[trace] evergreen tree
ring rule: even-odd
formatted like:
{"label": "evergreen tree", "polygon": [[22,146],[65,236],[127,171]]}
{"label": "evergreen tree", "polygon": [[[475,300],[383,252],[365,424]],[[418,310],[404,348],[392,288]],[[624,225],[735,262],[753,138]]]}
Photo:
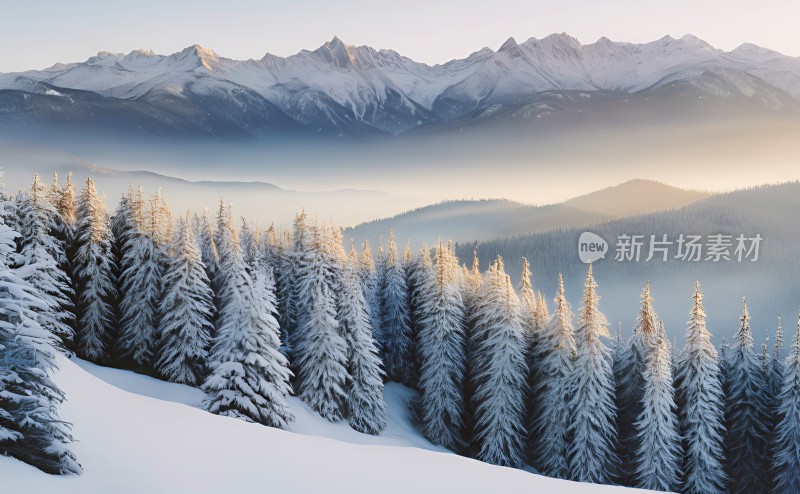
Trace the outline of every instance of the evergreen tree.
{"label": "evergreen tree", "polygon": [[363,245],[360,269],[360,277],[366,302],[368,306],[374,340],[380,355],[381,345],[381,336],[380,327],[382,318],[381,315],[381,290],[377,270],[372,257],[370,246],[367,240]]}
{"label": "evergreen tree", "polygon": [[194,386],[200,384],[205,376],[213,327],[213,293],[201,259],[201,254],[187,219],[180,221],[170,250],[172,254],[169,259],[163,278],[164,293],[160,300],[159,311],[162,315],[158,329],[160,338],[155,368],[160,375],[171,381]]}
{"label": "evergreen tree", "polygon": [[216,245],[215,247],[214,238],[208,218],[208,211],[206,208],[202,217],[195,215],[195,235],[200,250],[202,262],[208,278],[212,283],[217,273],[219,260]]}
{"label": "evergreen tree", "polygon": [[379,356],[373,339],[368,307],[361,286],[359,270],[359,259],[353,247],[344,267],[337,318],[344,334],[348,350],[348,372],[350,377],[347,390],[347,399],[348,421],[352,428],[360,432],[375,435],[383,431],[386,426],[386,406],[383,396],[383,373]]}
{"label": "evergreen tree", "polygon": [[45,304],[44,308],[36,309],[38,321],[41,327],[50,332],[56,337],[58,346],[63,352],[72,347],[74,332],[73,328],[74,318],[73,293],[70,279],[61,266],[66,263],[66,255],[62,243],[52,235],[57,214],[37,176],[28,195],[23,196],[22,202],[19,206],[23,227],[20,239],[22,263],[24,264],[19,274],[29,284],[37,288],[40,298]]}
{"label": "evergreen tree", "polygon": [[398,257],[393,230],[389,240],[386,261],[385,281],[382,294],[382,323],[384,343],[384,362],[388,378],[409,386],[413,386],[412,362],[412,339],[409,315],[408,294],[405,275]]}
{"label": "evergreen tree", "polygon": [[302,272],[309,264],[313,256],[311,246],[311,233],[306,212],[302,210],[296,216],[293,224],[292,247],[285,260],[282,275],[285,281],[284,285],[285,289],[280,295],[282,310],[280,324],[287,334],[287,340],[285,353],[291,356],[292,364],[295,365],[294,352],[297,342],[300,317],[308,310],[303,304],[309,302],[308,297],[301,296],[300,289]]}
{"label": "evergreen tree", "polygon": [[419,253],[415,256],[411,256],[410,246],[407,246],[404,264],[404,268],[407,282],[412,341],[413,381],[416,387],[421,372],[420,337],[421,325],[420,321],[423,316],[422,307],[428,295],[427,291],[431,287],[433,275],[429,249],[424,243]]}
{"label": "evergreen tree", "polygon": [[644,372],[647,359],[656,346],[658,338],[658,319],[652,305],[653,300],[650,291],[650,284],[648,280],[641,297],[641,305],[633,333],[626,346],[625,351],[621,353],[620,368],[625,370],[616,383],[617,421],[618,436],[620,443],[619,457],[621,462],[619,480],[624,486],[636,486],[636,457],[640,447],[634,425],[642,413],[642,404],[644,385]]}
{"label": "evergreen tree", "polygon": [[336,316],[335,273],[331,263],[331,256],[325,251],[325,240],[318,226],[313,226],[308,233],[308,239],[304,240],[308,248],[303,254],[304,264],[299,272],[298,285],[298,306],[303,308],[299,315],[298,325],[294,333],[292,349],[298,371],[297,387],[299,397],[323,417],[331,421],[344,419],[347,399],[346,388],[349,377],[348,372],[347,344]]}
{"label": "evergreen tree", "polygon": [[481,294],[478,298],[470,347],[473,352],[470,356],[471,380],[474,421],[473,441],[477,459],[493,464],[516,467],[522,466],[524,451],[524,399],[526,374],[525,355],[525,339],[519,312],[519,302],[502,264],[502,260],[498,258],[484,275]]}
{"label": "evergreen tree", "polygon": [[673,492],[677,489],[680,473],[680,437],[674,397],[673,376],[668,345],[665,339],[659,335],[655,347],[648,353],[643,377],[644,385],[641,410],[635,426],[638,447],[636,472],[638,486],[645,489]]}
{"label": "evergreen tree", "polygon": [[768,435],[769,411],[764,399],[766,386],[760,364],[753,350],[753,339],[749,323],[750,317],[745,303],[741,320],[741,325],[736,335],[729,360],[728,392],[725,415],[728,433],[726,442],[727,464],[727,472],[730,479],[729,492],[736,494],[768,492]]}
{"label": "evergreen tree", "polygon": [[77,354],[82,358],[98,363],[107,362],[109,346],[114,337],[115,323],[113,304],[117,294],[113,278],[115,266],[112,251],[112,236],[109,226],[109,220],[103,201],[96,191],[93,181],[88,178],[80,198],[77,211],[75,267],[74,271],[77,279],[78,305],[78,319],[76,339]]}
{"label": "evergreen tree", "polygon": [[785,361],[782,388],[779,397],[778,417],[780,419],[775,429],[774,454],[774,469],[776,482],[774,491],[778,494],[792,494],[800,492],[800,439],[800,319],[797,333],[789,354]]}
{"label": "evergreen tree", "polygon": [[144,205],[140,193],[129,204],[130,211],[120,213],[129,216],[132,229],[126,231],[122,253],[120,283],[120,333],[115,345],[115,352],[120,361],[139,370],[146,371],[154,370],[158,321],[160,316],[158,310],[161,297],[162,265],[162,252],[155,240],[163,228],[160,224],[161,218],[157,196],[152,202],[148,211],[143,210]]}
{"label": "evergreen tree", "polygon": [[609,337],[608,322],[598,305],[600,297],[596,293],[596,285],[590,264],[588,270],[583,301],[575,337],[577,355],[574,365],[574,375],[571,380],[575,393],[571,396],[569,409],[572,415],[567,435],[572,439],[569,445],[569,478],[580,482],[611,483],[617,464],[615,448],[616,444],[614,388],[614,379],[609,351],[601,339]]}
{"label": "evergreen tree", "polygon": [[[231,246],[232,250],[221,255],[221,269],[231,269],[231,274],[223,279],[232,286],[220,288],[227,298],[219,313],[217,332],[209,365],[211,372],[202,385],[207,395],[203,406],[210,412],[283,429],[294,418],[286,399],[290,389],[289,380],[291,375],[286,358],[279,350],[280,334],[275,312],[274,281],[270,275],[264,275],[257,270],[250,272],[233,241],[224,234],[220,236],[220,246]],[[229,228],[227,222],[223,222],[223,228]]]}
{"label": "evergreen tree", "polygon": [[576,351],[574,338],[573,315],[565,296],[563,281],[563,277],[559,275],[557,296],[554,300],[556,309],[542,335],[540,350],[540,362],[538,368],[538,387],[536,391],[540,404],[536,426],[538,441],[537,466],[543,474],[557,478],[568,478],[570,442],[569,432],[571,419],[570,398],[575,391],[573,382]]}
{"label": "evergreen tree", "polygon": [[706,316],[702,301],[703,297],[700,291],[699,283],[696,283],[690,320],[687,325],[685,349],[677,366],[677,392],[682,404],[680,415],[680,428],[683,439],[683,473],[682,492],[689,494],[721,494],[725,492],[725,485],[723,443],[725,431],[724,426],[724,398],[716,349],[711,342],[711,335],[706,326]]}
{"label": "evergreen tree", "polygon": [[419,413],[423,426],[423,434],[432,442],[454,451],[461,451],[464,446],[464,381],[466,373],[466,344],[464,330],[464,306],[452,263],[448,262],[448,254],[440,242],[436,251],[435,264],[435,278],[424,290],[419,292],[419,354],[421,365],[419,387],[420,392]]}
{"label": "evergreen tree", "polygon": [[37,297],[37,290],[30,285],[12,268],[15,247],[14,240],[18,234],[5,223],[8,201],[0,197],[0,455],[10,455],[52,474],[79,474],[83,471],[67,445],[72,441],[70,425],[58,418],[58,409],[65,396],[47,374],[56,368],[54,346],[57,342],[54,335],[39,325],[37,311],[47,310],[47,304]]}

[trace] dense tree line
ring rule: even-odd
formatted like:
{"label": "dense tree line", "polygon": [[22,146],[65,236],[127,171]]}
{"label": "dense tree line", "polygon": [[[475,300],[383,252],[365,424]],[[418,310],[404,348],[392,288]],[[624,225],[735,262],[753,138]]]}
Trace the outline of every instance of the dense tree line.
{"label": "dense tree line", "polygon": [[800,493],[800,330],[785,360],[780,325],[772,349],[756,353],[746,303],[734,342],[718,351],[712,344],[699,283],[694,287],[683,349],[670,342],[654,309],[650,283],[645,284],[632,337],[611,339],[591,264],[586,275],[580,307],[573,313],[561,276],[552,306],[534,286],[528,262],[523,258],[521,282],[514,284],[499,256],[482,272],[476,251],[470,267],[462,266],[451,242],[399,252],[392,232],[375,257],[368,243],[345,251],[339,227],[314,221],[301,211],[289,232],[271,227],[264,231],[242,219],[238,228],[231,208],[221,201],[213,226],[208,213],[174,218],[160,190],[148,201],[140,189],[128,191],[110,216],[91,179],[86,181],[76,201],[71,182],[46,188],[37,180],[15,199],[3,196],[0,225],[0,450],[53,473],[80,473],[80,467],[67,447],[70,427],[57,419],[57,409],[64,396],[49,378],[57,351],[203,388],[207,411],[283,429],[294,419],[287,398],[292,393],[329,421],[347,421],[356,431],[379,435],[388,425],[383,393],[386,379],[417,389],[410,406],[424,436],[433,443],[489,463],[520,468],[527,463],[545,475],[584,482],[616,484],[687,493]]}

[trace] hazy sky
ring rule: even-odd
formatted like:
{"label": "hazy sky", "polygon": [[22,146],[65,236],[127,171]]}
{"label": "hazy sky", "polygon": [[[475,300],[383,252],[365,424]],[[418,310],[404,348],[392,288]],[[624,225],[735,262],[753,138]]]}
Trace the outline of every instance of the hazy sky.
{"label": "hazy sky", "polygon": [[47,67],[56,62],[82,61],[101,50],[125,52],[144,47],[166,55],[198,42],[224,56],[237,59],[260,58],[267,52],[283,55],[317,47],[335,35],[352,44],[368,44],[377,48],[391,48],[419,61],[437,63],[464,56],[486,45],[495,49],[510,35],[520,40],[565,31],[587,44],[604,35],[616,41],[648,42],[669,34],[677,38],[690,32],[727,51],[747,41],[800,57],[800,40],[795,31],[800,14],[800,0],[771,0],[767,2],[733,2],[729,0],[680,0],[658,1],[626,0],[490,0],[463,0],[459,2],[356,0],[270,0],[184,1],[148,0],[96,0],[37,2],[0,0],[0,73]]}

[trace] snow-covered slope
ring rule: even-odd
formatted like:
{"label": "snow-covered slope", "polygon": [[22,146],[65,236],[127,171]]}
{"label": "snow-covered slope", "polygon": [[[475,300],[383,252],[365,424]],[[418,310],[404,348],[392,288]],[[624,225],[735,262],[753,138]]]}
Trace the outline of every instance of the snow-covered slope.
{"label": "snow-covered slope", "polygon": [[[775,112],[796,106],[800,97],[800,60],[746,43],[732,52],[719,50],[691,34],[679,39],[668,37],[644,44],[614,42],[604,38],[586,46],[564,33],[518,43],[511,37],[496,52],[486,47],[463,59],[432,66],[410,60],[394,51],[348,45],[336,37],[314,51],[305,50],[286,58],[268,54],[259,60],[239,61],[221,57],[212,50],[195,45],[171,55],[158,55],[143,49],[126,54],[101,52],[82,63],[59,64],[44,70],[0,75],[0,111],[24,123],[40,118],[54,119],[67,113],[70,125],[102,118],[111,102],[140,127],[161,124],[177,132],[200,132],[224,137],[226,132],[260,138],[281,131],[333,135],[397,134],[425,124],[447,122],[492,105],[518,105],[527,98],[548,91],[608,91],[625,95],[680,85],[720,98],[744,98]],[[35,96],[46,98],[38,103],[29,99]],[[91,100],[90,95],[102,97],[100,101]]]}
{"label": "snow-covered slope", "polygon": [[179,494],[267,492],[296,493],[399,493],[420,492],[453,493],[518,492],[605,493],[638,491],[612,487],[580,484],[540,477],[523,471],[489,465],[441,451],[420,437],[409,422],[405,404],[411,391],[392,383],[385,390],[390,412],[388,429],[378,438],[357,433],[344,424],[328,424],[295,399],[291,402],[298,418],[289,432],[213,415],[196,408],[203,395],[195,388],[162,382],[125,371],[103,368],[81,361],[70,361],[61,357],[55,380],[68,396],[61,416],[74,423],[74,434],[80,441],[73,446],[86,473],[70,478],[50,476],[11,458],[0,457],[0,475],[4,492],[35,494],[113,494]]}

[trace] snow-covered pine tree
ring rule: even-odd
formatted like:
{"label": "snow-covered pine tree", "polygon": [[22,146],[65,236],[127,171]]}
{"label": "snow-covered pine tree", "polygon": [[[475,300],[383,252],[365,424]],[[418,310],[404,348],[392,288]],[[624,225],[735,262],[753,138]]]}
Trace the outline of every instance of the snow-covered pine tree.
{"label": "snow-covered pine tree", "polygon": [[291,247],[283,261],[282,275],[284,280],[284,290],[279,294],[280,298],[281,314],[280,324],[287,336],[284,352],[288,355],[293,366],[297,365],[293,353],[296,346],[297,333],[301,315],[308,309],[302,305],[308,301],[300,295],[300,287],[302,272],[309,264],[312,257],[311,240],[311,230],[306,212],[302,209],[294,218],[291,240]]}
{"label": "snow-covered pine tree", "polygon": [[767,373],[766,378],[768,393],[770,399],[769,403],[772,416],[770,427],[770,432],[774,431],[780,420],[778,409],[780,405],[780,396],[782,391],[784,378],[783,343],[783,332],[780,315],[778,321],[775,336],[775,341],[773,351],[769,356],[767,360]]}
{"label": "snow-covered pine tree", "polygon": [[109,357],[109,346],[114,339],[116,321],[114,317],[113,302],[117,294],[113,277],[115,263],[112,251],[112,236],[109,226],[109,220],[103,201],[97,192],[93,181],[88,177],[78,203],[75,243],[76,247],[74,273],[77,279],[78,307],[78,319],[76,337],[77,354],[82,358],[98,363],[106,362]]}
{"label": "snow-covered pine tree", "polygon": [[[231,269],[231,274],[223,279],[232,286],[221,289],[228,298],[221,308],[217,332],[209,364],[211,372],[202,386],[207,395],[203,407],[210,412],[254,422],[273,427],[284,428],[294,418],[286,399],[290,391],[289,382],[291,375],[286,358],[279,350],[280,336],[275,307],[274,282],[270,273],[265,274],[257,270],[249,271],[237,247],[234,243],[230,254],[221,254],[221,269]],[[226,235],[222,235],[220,245],[225,246],[232,242],[225,239]]]}
{"label": "snow-covered pine tree", "polygon": [[724,457],[724,395],[722,391],[717,353],[711,341],[711,335],[706,326],[706,314],[702,303],[703,297],[696,282],[690,319],[687,325],[685,349],[677,365],[677,393],[682,406],[679,416],[679,421],[683,442],[683,471],[682,492],[689,494],[721,494],[725,492]]}
{"label": "snow-covered pine tree", "polygon": [[74,309],[73,302],[74,292],[70,286],[71,282],[68,275],[61,266],[66,264],[66,255],[62,243],[51,234],[57,214],[37,176],[28,194],[24,196],[19,208],[23,226],[20,239],[22,261],[23,265],[19,271],[20,276],[29,284],[38,290],[39,297],[45,304],[44,308],[36,309],[38,321],[42,328],[50,332],[56,337],[59,349],[67,353],[67,348],[72,348],[74,333]]}
{"label": "snow-covered pine tree", "polygon": [[643,377],[642,404],[640,414],[635,424],[635,428],[638,446],[636,464],[637,486],[646,489],[673,492],[677,489],[680,478],[680,436],[674,398],[673,376],[669,348],[665,338],[659,334],[654,348],[647,355]]}
{"label": "snow-covered pine tree", "polygon": [[66,225],[67,225],[72,229],[76,226],[77,220],[75,201],[75,190],[72,181],[72,172],[68,173],[66,182],[62,190],[62,193],[59,201],[55,205]]}
{"label": "snow-covered pine tree", "polygon": [[419,385],[420,395],[418,410],[422,425],[423,434],[433,443],[458,452],[464,448],[464,382],[466,375],[466,345],[464,329],[464,306],[452,263],[447,260],[448,254],[440,241],[435,254],[434,280],[425,282],[423,291],[419,291],[419,355],[421,364]]}
{"label": "snow-covered pine tree", "polygon": [[158,328],[159,340],[155,366],[159,375],[171,381],[196,386],[205,378],[213,328],[213,293],[202,262],[200,251],[187,219],[180,219],[170,250],[172,254],[169,258],[163,277],[164,292],[160,300],[159,311],[162,315]]}
{"label": "snow-covered pine tree", "polygon": [[617,425],[619,444],[620,471],[619,480],[621,484],[628,486],[636,486],[637,453],[640,449],[635,424],[642,412],[642,399],[644,387],[644,372],[647,359],[656,346],[658,339],[658,318],[652,305],[653,300],[650,289],[650,282],[647,281],[641,297],[641,305],[633,333],[626,346],[620,366],[625,371],[616,383]]}
{"label": "snow-covered pine tree", "polygon": [[412,257],[409,244],[405,254],[404,266],[408,291],[409,310],[412,332],[412,353],[414,384],[417,384],[421,370],[420,344],[419,335],[421,328],[420,320],[423,316],[422,311],[422,306],[428,295],[427,291],[430,287],[433,278],[430,251],[424,243],[418,254]]}
{"label": "snow-covered pine tree", "polygon": [[213,280],[216,276],[219,261],[217,250],[208,217],[208,209],[205,209],[203,216],[195,215],[195,235],[199,247],[204,268],[209,279],[213,284]]}
{"label": "snow-covered pine tree", "polygon": [[304,263],[298,273],[298,306],[303,307],[299,314],[298,326],[293,334],[292,348],[297,370],[297,388],[299,397],[323,417],[334,422],[344,418],[347,399],[346,384],[349,377],[347,368],[348,362],[347,345],[336,317],[337,313],[334,279],[335,275],[330,256],[325,249],[325,241],[319,227],[315,225],[305,234],[309,237],[302,242],[308,246],[302,257]]}
{"label": "snow-covered pine tree", "polygon": [[557,295],[554,301],[557,307],[541,335],[537,381],[538,387],[536,391],[539,401],[538,415],[536,424],[537,448],[537,466],[543,474],[557,478],[568,478],[570,442],[569,431],[573,410],[570,409],[570,398],[574,393],[574,363],[576,352],[574,337],[573,314],[564,293],[563,277],[559,274]]}
{"label": "snow-covered pine tree", "polygon": [[337,317],[348,347],[348,370],[350,378],[347,389],[347,419],[352,428],[363,433],[377,435],[386,428],[386,406],[383,396],[383,373],[379,356],[373,339],[368,307],[361,286],[358,255],[352,246],[343,270],[339,295],[339,309]]}
{"label": "snow-covered pine tree", "polygon": [[773,466],[776,480],[774,490],[775,494],[792,494],[800,492],[800,450],[798,446],[800,442],[800,317],[798,323],[798,329],[790,352],[785,361],[782,387],[779,397],[778,417],[780,418],[775,430],[773,455],[774,454]]}
{"label": "snow-covered pine tree", "polygon": [[212,286],[215,296],[215,304],[217,311],[217,315],[215,323],[215,331],[229,323],[224,319],[233,312],[226,309],[229,304],[234,303],[236,282],[237,275],[236,270],[237,257],[240,257],[235,227],[232,222],[232,209],[224,207],[224,202],[220,199],[214,242],[217,250],[218,262],[218,267]]}
{"label": "snow-covered pine tree", "polygon": [[0,455],[10,455],[52,474],[79,474],[83,471],[67,445],[72,441],[70,425],[58,417],[58,408],[64,400],[64,394],[47,374],[56,368],[54,345],[56,341],[52,333],[41,327],[37,321],[37,310],[46,308],[46,304],[37,298],[36,290],[19,276],[11,266],[15,248],[14,240],[17,234],[5,223],[7,200],[0,198]]}
{"label": "snow-covered pine tree", "polygon": [[502,261],[499,257],[484,274],[480,297],[478,297],[470,346],[470,377],[472,390],[473,430],[472,438],[476,458],[489,463],[506,466],[518,467],[522,465],[524,457],[524,418],[525,410],[524,401],[527,371],[525,363],[525,339],[519,312],[519,302],[508,277],[505,273]]}
{"label": "snow-covered pine tree", "polygon": [[741,326],[736,334],[729,358],[728,392],[725,415],[728,433],[726,441],[727,471],[729,478],[729,492],[736,494],[752,494],[768,492],[768,458],[769,432],[768,427],[770,416],[767,405],[764,401],[766,384],[764,380],[760,362],[753,350],[753,339],[749,322],[750,317],[745,302],[741,319]]}
{"label": "snow-covered pine tree", "polygon": [[390,234],[386,259],[385,281],[382,294],[382,320],[384,352],[384,363],[388,379],[402,383],[408,386],[413,386],[412,360],[412,344],[407,287],[401,261],[398,256],[393,229]]}
{"label": "snow-covered pine tree", "polygon": [[[538,299],[531,282],[531,273],[527,258],[523,257],[523,266],[520,286],[521,316],[526,338],[526,363],[528,371],[526,405],[526,430],[528,434],[526,448],[530,461],[535,462],[534,450],[536,441],[535,424],[538,409],[536,375],[538,360],[536,354],[538,350],[539,329],[538,310]],[[467,271],[467,283],[470,283],[470,275]],[[477,262],[477,252],[475,252],[475,262]]]}
{"label": "snow-covered pine tree", "polygon": [[480,270],[480,264],[476,247],[473,251],[473,258],[471,267],[464,276],[464,281],[461,285],[462,299],[464,306],[464,329],[466,344],[465,352],[467,357],[466,364],[464,393],[465,411],[464,439],[468,445],[473,445],[473,438],[475,428],[474,419],[475,414],[473,409],[474,403],[474,394],[471,364],[474,352],[471,346],[475,318],[483,287],[483,275]]}
{"label": "snow-covered pine tree", "polygon": [[536,327],[536,314],[538,301],[531,282],[531,274],[529,264],[527,258],[523,257],[523,263],[520,290],[520,299],[521,303],[520,308],[521,315],[526,335],[527,348],[526,353],[526,359],[530,370],[534,371],[534,354],[537,346],[536,342],[538,335],[536,332],[539,328]]}
{"label": "snow-covered pine tree", "polygon": [[381,312],[381,288],[379,282],[379,278],[375,264],[373,260],[370,246],[367,240],[363,244],[360,268],[360,277],[365,298],[369,309],[372,331],[376,346],[380,355],[382,346],[382,334],[380,330],[382,321]]}
{"label": "snow-covered pine tree", "polygon": [[140,193],[129,200],[131,230],[127,231],[125,244],[122,249],[120,284],[120,331],[114,347],[116,355],[120,362],[141,371],[150,372],[154,370],[157,335],[159,320],[159,304],[161,299],[163,250],[156,243],[162,229],[159,196],[155,196],[146,212]]}
{"label": "snow-covered pine tree", "polygon": [[246,219],[242,216],[241,220],[240,237],[240,250],[242,258],[246,265],[251,269],[255,268],[259,255],[257,235],[255,231],[250,226]]}
{"label": "snow-covered pine tree", "polygon": [[574,364],[572,382],[575,391],[570,398],[569,410],[572,415],[567,435],[572,439],[569,445],[569,478],[576,481],[602,484],[611,483],[617,466],[615,417],[616,413],[614,399],[615,388],[610,353],[601,338],[609,338],[608,321],[599,308],[599,297],[596,291],[597,286],[590,263],[585,284],[583,301],[575,334],[577,356]]}

